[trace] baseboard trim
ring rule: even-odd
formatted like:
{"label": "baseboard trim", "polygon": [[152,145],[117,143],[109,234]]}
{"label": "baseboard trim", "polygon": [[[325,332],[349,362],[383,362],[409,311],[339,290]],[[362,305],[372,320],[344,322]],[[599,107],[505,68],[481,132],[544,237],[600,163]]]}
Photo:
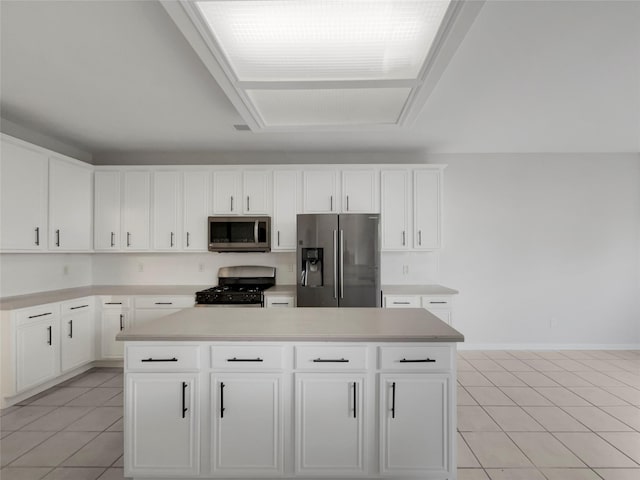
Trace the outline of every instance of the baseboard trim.
{"label": "baseboard trim", "polygon": [[640,343],[630,344],[563,344],[541,343],[520,343],[488,344],[470,343],[462,342],[457,344],[457,350],[531,350],[538,351],[561,350],[640,350]]}

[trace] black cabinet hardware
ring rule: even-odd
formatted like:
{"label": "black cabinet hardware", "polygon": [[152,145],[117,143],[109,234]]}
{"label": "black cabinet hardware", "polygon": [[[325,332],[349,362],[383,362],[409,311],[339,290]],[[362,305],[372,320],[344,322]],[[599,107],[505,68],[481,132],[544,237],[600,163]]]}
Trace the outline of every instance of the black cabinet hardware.
{"label": "black cabinet hardware", "polygon": [[88,307],[90,305],[86,304],[84,305],[77,306],[73,307],[70,307],[70,310],[74,310]]}
{"label": "black cabinet hardware", "polygon": [[399,363],[434,363],[437,361],[434,359],[427,358],[425,359],[408,359],[404,358],[399,361]]}
{"label": "black cabinet hardware", "polygon": [[122,305],[122,302],[105,302],[105,305]]}
{"label": "black cabinet hardware", "polygon": [[277,245],[280,246],[280,231],[277,231]]}
{"label": "black cabinet hardware", "polygon": [[182,382],[182,418],[185,418],[186,413],[188,410],[186,406],[186,392],[187,384],[186,382]]}
{"label": "black cabinet hardware", "polygon": [[420,229],[418,232],[418,243],[421,247],[422,241],[422,234]]}
{"label": "black cabinet hardware", "polygon": [[130,242],[131,237],[131,233],[129,232],[127,232],[127,247],[130,247],[131,245],[131,240]]}
{"label": "black cabinet hardware", "polygon": [[56,246],[60,247],[60,230],[58,229],[55,231],[56,235]]}
{"label": "black cabinet hardware", "polygon": [[186,232],[186,247],[189,247],[190,245],[190,233],[188,232]]}
{"label": "black cabinet hardware", "polygon": [[348,363],[349,361],[350,360],[344,358],[336,359],[327,359],[318,358],[311,360],[315,363]]}
{"label": "black cabinet hardware", "polygon": [[333,211],[333,197],[331,194],[330,199],[330,211]]}
{"label": "black cabinet hardware", "polygon": [[170,237],[170,247],[174,247],[174,232],[171,232]]}
{"label": "black cabinet hardware", "polygon": [[230,211],[233,212],[233,196],[231,196],[230,199]]}
{"label": "black cabinet hardware", "polygon": [[111,243],[110,241],[111,245],[109,246],[114,247],[115,245],[115,233],[113,232],[111,232]]}
{"label": "black cabinet hardware", "polygon": [[36,239],[35,240],[35,245],[38,246],[40,245],[40,240],[39,227],[36,227],[35,230]]}
{"label": "black cabinet hardware", "polygon": [[272,302],[271,305],[289,305],[289,302]]}
{"label": "black cabinet hardware", "polygon": [[48,326],[47,328],[48,332],[48,345],[52,345],[52,326]]}
{"label": "black cabinet hardware", "polygon": [[51,313],[53,312],[50,312],[41,314],[35,315],[34,315],[27,317],[30,319],[45,316],[53,314]]}
{"label": "black cabinet hardware", "polygon": [[349,211],[349,197],[347,194],[346,199],[346,211]]}
{"label": "black cabinet hardware", "polygon": [[402,231],[402,245],[405,246],[406,242],[406,232],[404,231]]}
{"label": "black cabinet hardware", "polygon": [[250,198],[251,197],[247,196],[247,210],[249,213],[250,209]]}
{"label": "black cabinet hardware", "polygon": [[234,357],[226,360],[228,361],[226,362],[263,362],[263,359],[258,357],[256,358],[238,358]]}
{"label": "black cabinet hardware", "polygon": [[357,383],[355,382],[353,382],[353,418],[357,418]]}
{"label": "black cabinet hardware", "polygon": [[407,301],[394,301],[393,304],[396,305],[408,305],[411,303]]}
{"label": "black cabinet hardware", "polygon": [[444,301],[431,301],[428,303],[433,304],[445,304],[448,302]]}
{"label": "black cabinet hardware", "polygon": [[122,314],[121,313],[119,317],[120,321],[120,330],[122,331],[124,328],[124,315]]}
{"label": "black cabinet hardware", "polygon": [[68,336],[69,338],[73,338],[73,320],[71,320],[68,322],[69,328],[69,332]]}
{"label": "black cabinet hardware", "polygon": [[178,359],[175,357],[168,359],[155,359],[151,357],[146,359],[141,359],[141,362],[178,362]]}
{"label": "black cabinet hardware", "polygon": [[391,388],[392,386],[392,404],[391,408],[392,418],[395,418],[395,402],[396,386],[396,382],[393,382]]}
{"label": "black cabinet hardware", "polygon": [[225,385],[222,381],[220,384],[220,418],[223,418],[225,409],[224,406],[224,389]]}
{"label": "black cabinet hardware", "polygon": [[170,302],[155,302],[155,305],[171,305],[174,303]]}

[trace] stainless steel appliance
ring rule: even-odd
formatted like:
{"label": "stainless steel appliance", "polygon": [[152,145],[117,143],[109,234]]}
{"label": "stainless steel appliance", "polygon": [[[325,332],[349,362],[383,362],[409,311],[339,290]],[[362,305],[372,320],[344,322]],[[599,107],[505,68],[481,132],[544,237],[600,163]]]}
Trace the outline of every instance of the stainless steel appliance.
{"label": "stainless steel appliance", "polygon": [[196,293],[196,306],[241,307],[264,307],[264,298],[263,291],[275,285],[275,276],[276,272],[274,267],[254,266],[235,266],[233,267],[223,267],[218,270],[218,286],[213,287]]}
{"label": "stainless steel appliance", "polygon": [[270,217],[248,217],[244,216],[228,217],[212,216],[208,218],[208,250],[215,252],[244,252],[248,251],[257,252],[266,252],[270,251],[271,229],[271,221]]}
{"label": "stainless steel appliance", "polygon": [[380,247],[379,214],[299,214],[297,218],[297,307],[381,307],[380,270]]}

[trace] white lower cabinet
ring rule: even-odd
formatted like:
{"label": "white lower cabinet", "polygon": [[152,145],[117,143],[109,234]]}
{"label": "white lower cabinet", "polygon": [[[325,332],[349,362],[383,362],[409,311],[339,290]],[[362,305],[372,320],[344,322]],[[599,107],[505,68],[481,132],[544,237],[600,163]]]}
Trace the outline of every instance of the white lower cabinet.
{"label": "white lower cabinet", "polygon": [[92,297],[87,297],[82,299],[66,302],[61,305],[62,312],[60,329],[61,357],[61,368],[62,374],[95,360],[95,316]]}
{"label": "white lower cabinet", "polygon": [[227,374],[211,374],[212,438],[212,473],[217,476],[231,476],[242,475],[258,478],[283,474],[282,385],[282,374],[244,373],[231,373]]}
{"label": "white lower cabinet", "polygon": [[103,359],[118,359],[123,358],[124,346],[123,342],[116,341],[116,335],[122,331],[130,325],[130,312],[129,308],[131,303],[130,297],[124,296],[106,296],[101,298],[101,355]]}
{"label": "white lower cabinet", "polygon": [[450,465],[448,448],[449,422],[448,403],[449,377],[446,375],[409,373],[411,374],[380,374],[380,467],[381,473],[390,475],[399,474],[404,476],[419,475],[426,473],[445,476]]}
{"label": "white lower cabinet", "polygon": [[200,425],[198,375],[191,373],[132,373],[127,375],[126,383],[125,422],[125,476],[194,476],[199,474],[199,429]]}
{"label": "white lower cabinet", "polygon": [[320,374],[296,374],[295,389],[295,472],[301,474],[322,476],[326,475],[333,476],[361,474],[365,471],[364,454],[364,424],[363,397],[365,380],[363,375],[332,373]]}

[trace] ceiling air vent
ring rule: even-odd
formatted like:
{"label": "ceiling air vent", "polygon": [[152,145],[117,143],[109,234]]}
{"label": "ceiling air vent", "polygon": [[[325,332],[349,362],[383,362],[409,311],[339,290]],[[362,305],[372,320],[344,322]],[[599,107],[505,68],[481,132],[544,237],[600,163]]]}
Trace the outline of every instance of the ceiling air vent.
{"label": "ceiling air vent", "polygon": [[249,131],[251,130],[249,126],[245,124],[235,124],[233,126],[236,131]]}

